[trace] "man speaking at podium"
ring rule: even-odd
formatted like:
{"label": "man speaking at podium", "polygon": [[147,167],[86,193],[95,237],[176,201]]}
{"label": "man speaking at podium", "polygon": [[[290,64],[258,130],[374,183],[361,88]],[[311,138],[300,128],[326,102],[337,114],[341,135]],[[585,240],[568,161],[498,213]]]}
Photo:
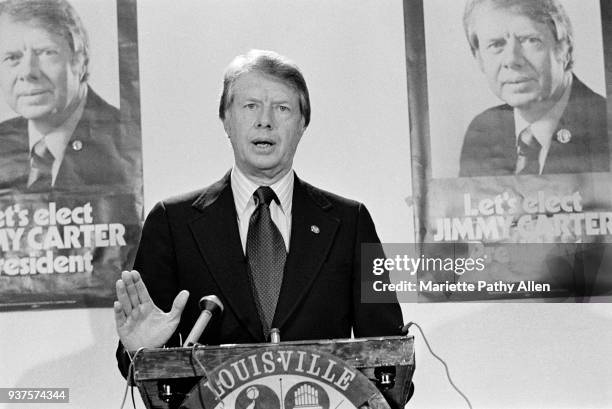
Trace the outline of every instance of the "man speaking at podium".
{"label": "man speaking at podium", "polygon": [[291,166],[300,140],[310,121],[309,92],[299,68],[292,62],[274,52],[253,50],[234,59],[226,70],[218,114],[232,145],[235,162],[233,168],[220,180],[207,188],[158,203],[147,217],[134,266],[135,271],[124,271],[117,285],[117,298],[114,307],[117,331],[121,340],[117,353],[120,368],[125,377],[129,362],[124,350],[134,351],[142,347],[178,346],[187,336],[200,314],[198,302],[203,295],[217,295],[225,308],[219,319],[214,319],[198,341],[203,344],[252,343],[269,341],[270,328],[279,328],[282,341],[351,337],[351,329],[356,337],[399,335],[402,317],[397,301],[387,304],[361,304],[361,243],[379,243],[372,219],[364,205],[316,188],[298,178]]}

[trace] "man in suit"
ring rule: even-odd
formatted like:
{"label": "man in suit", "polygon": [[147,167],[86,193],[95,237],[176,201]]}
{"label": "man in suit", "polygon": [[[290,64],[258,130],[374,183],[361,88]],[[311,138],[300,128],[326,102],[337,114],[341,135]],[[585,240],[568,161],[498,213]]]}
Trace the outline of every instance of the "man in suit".
{"label": "man in suit", "polygon": [[555,0],[472,0],[467,3],[464,15],[464,28],[473,54],[486,77],[490,88],[505,104],[491,108],[478,115],[467,128],[460,159],[460,176],[499,176],[517,174],[539,174],[601,172],[609,172],[609,156],[605,99],[591,90],[572,73],[573,61],[573,33],[570,21],[563,7]]}
{"label": "man in suit", "polygon": [[119,111],[107,103],[88,86],[89,45],[86,33],[78,15],[66,0],[10,0],[0,4],[0,88],[7,103],[20,116],[0,123],[0,188],[26,192],[75,191],[99,189],[99,185],[122,185],[139,179],[140,165],[140,145],[138,135],[121,124]]}
{"label": "man in suit", "polygon": [[304,78],[295,64],[274,52],[255,50],[235,58],[226,71],[219,115],[232,145],[235,163],[231,171],[216,183],[202,190],[158,203],[147,217],[133,271],[124,271],[117,285],[117,300],[114,306],[117,329],[121,341],[116,355],[124,376],[129,362],[125,352],[144,347],[179,345],[179,337],[184,341],[199,314],[198,301],[203,295],[216,294],[225,306],[223,314],[205,332],[198,342],[208,344],[266,342],[272,328],[279,328],[282,341],[292,340],[351,337],[351,329],[356,336],[399,335],[402,317],[395,295],[384,304],[361,303],[361,243],[379,243],[372,219],[364,205],[316,188],[298,178],[292,168],[293,158],[300,140],[310,121],[310,102]]}

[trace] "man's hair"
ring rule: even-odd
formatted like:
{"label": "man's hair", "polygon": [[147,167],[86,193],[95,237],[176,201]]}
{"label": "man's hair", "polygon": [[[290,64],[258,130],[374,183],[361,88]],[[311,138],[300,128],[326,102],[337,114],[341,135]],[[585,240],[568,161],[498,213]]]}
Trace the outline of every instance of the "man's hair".
{"label": "man's hair", "polygon": [[221,120],[225,120],[225,113],[233,101],[233,87],[235,83],[241,75],[252,72],[256,72],[270,76],[295,89],[299,95],[299,107],[304,120],[304,127],[307,127],[310,121],[311,110],[308,89],[304,78],[300,70],[296,64],[288,59],[272,51],[258,50],[250,50],[247,54],[236,56],[225,71],[223,86],[223,90],[220,98],[219,109],[219,116]]}
{"label": "man's hair", "polygon": [[83,58],[84,73],[81,79],[82,83],[87,80],[89,73],[88,69],[89,57],[89,43],[87,33],[82,23],[80,18],[73,7],[65,0],[6,0],[0,4],[0,16],[7,15],[11,20],[21,23],[31,24],[44,29],[51,33],[58,35],[65,39],[68,43],[74,58],[81,53]]}
{"label": "man's hair", "polygon": [[568,60],[564,70],[570,70],[573,66],[574,62],[573,51],[574,40],[571,22],[565,10],[558,0],[468,0],[464,11],[463,20],[464,30],[470,46],[472,53],[475,54],[479,47],[477,35],[474,29],[474,12],[479,8],[487,4],[492,8],[509,10],[513,12],[527,17],[534,21],[547,25],[550,29],[558,45],[565,41],[568,47]]}

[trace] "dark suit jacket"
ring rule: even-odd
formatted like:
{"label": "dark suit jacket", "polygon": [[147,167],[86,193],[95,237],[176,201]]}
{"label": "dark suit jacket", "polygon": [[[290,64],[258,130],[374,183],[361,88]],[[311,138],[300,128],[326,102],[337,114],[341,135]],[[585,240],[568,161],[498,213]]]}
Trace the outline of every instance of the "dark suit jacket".
{"label": "dark suit jacket", "polygon": [[[83,114],[69,141],[52,190],[57,192],[66,191],[99,190],[99,185],[115,185],[140,184],[142,168],[141,163],[141,144],[139,134],[133,131],[129,124],[122,124],[119,111],[107,103],[90,88],[88,92]],[[30,165],[28,130],[28,120],[22,117],[18,117],[6,121],[0,124],[0,190],[26,191]]]}
{"label": "dark suit jacket", "polygon": [[[574,76],[569,100],[553,138],[542,172],[546,174],[596,172],[609,172],[609,146],[606,119],[606,100],[591,90]],[[466,132],[460,159],[460,177],[483,176],[501,176],[514,174],[517,160],[516,141],[513,108],[506,104],[491,108],[478,115],[471,123]],[[566,143],[559,142],[556,137],[556,131],[563,129],[571,131],[571,140]]]}
{"label": "dark suit jacket", "polygon": [[[204,190],[171,199],[156,205],[146,219],[134,268],[140,272],[153,300],[161,309],[168,311],[176,294],[184,288],[191,292],[177,331],[185,338],[199,315],[198,301],[202,296],[216,294],[226,307],[220,319],[211,323],[199,341],[204,344],[265,342],[250,285],[246,261],[240,240],[234,201],[228,173],[223,179]],[[371,217],[363,205],[318,189],[302,181],[295,176],[290,247],[276,313],[271,327],[279,328],[282,341],[351,337],[351,327],[357,337],[367,336],[398,335],[403,320],[397,302],[386,304],[367,304],[360,301],[360,243],[379,242]],[[128,369],[121,343],[116,354],[124,376]],[[178,346],[178,337],[174,336],[168,344]],[[312,232],[312,226],[318,226],[319,234]]]}

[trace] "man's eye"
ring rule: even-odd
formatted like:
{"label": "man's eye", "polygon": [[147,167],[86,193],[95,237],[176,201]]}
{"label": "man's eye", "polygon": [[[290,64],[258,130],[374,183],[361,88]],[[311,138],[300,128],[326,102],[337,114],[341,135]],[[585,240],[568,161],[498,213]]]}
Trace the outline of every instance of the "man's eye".
{"label": "man's eye", "polygon": [[488,44],[487,47],[488,50],[494,53],[496,53],[500,52],[503,48],[505,44],[505,42],[501,40],[499,41],[493,41]]}
{"label": "man's eye", "polygon": [[528,37],[521,39],[521,40],[523,44],[532,45],[538,45],[542,43],[542,41],[540,38],[536,37]]}
{"label": "man's eye", "polygon": [[250,110],[254,110],[256,108],[256,104],[252,103],[248,103],[244,105],[245,108]]}
{"label": "man's eye", "polygon": [[15,62],[19,60],[19,56],[15,55],[5,55],[3,59],[4,62]]}
{"label": "man's eye", "polygon": [[58,51],[53,49],[44,49],[37,51],[36,55],[42,56],[49,57],[53,56],[58,55]]}
{"label": "man's eye", "polygon": [[281,112],[289,112],[290,110],[291,109],[287,106],[280,105],[278,108]]}

